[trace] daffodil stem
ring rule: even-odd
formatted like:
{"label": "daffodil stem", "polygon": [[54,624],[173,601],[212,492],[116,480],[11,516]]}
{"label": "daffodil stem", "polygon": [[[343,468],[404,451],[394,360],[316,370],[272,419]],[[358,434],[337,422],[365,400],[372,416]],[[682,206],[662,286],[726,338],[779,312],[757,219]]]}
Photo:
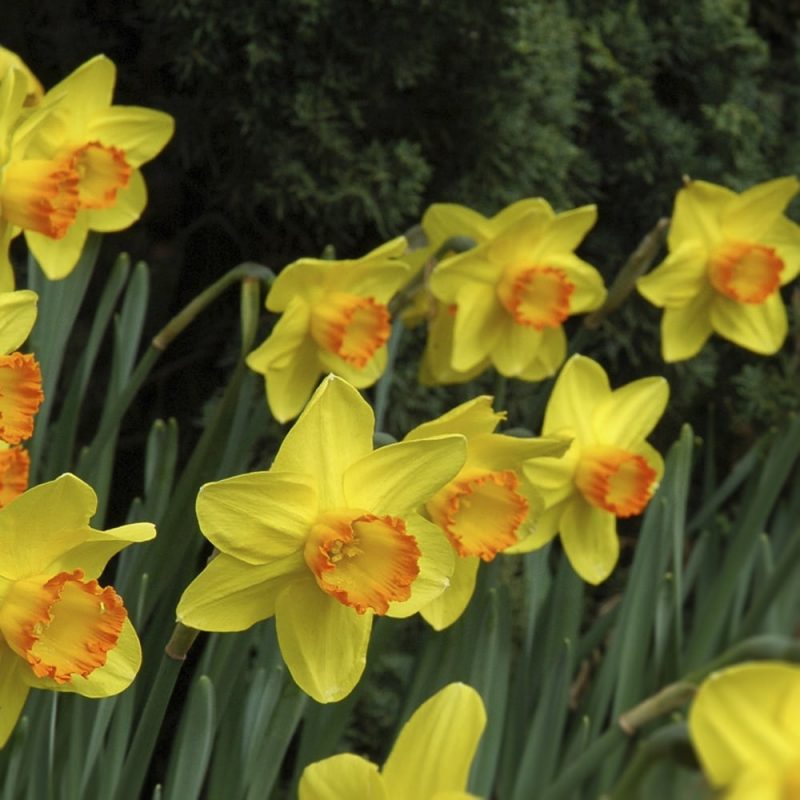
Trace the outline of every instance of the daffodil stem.
{"label": "daffodil stem", "polygon": [[399,349],[403,326],[402,321],[396,320],[393,325],[387,348],[387,363],[383,373],[376,385],[374,406],[375,420],[375,431],[383,431],[394,370],[394,366]]}
{"label": "daffodil stem", "polygon": [[274,279],[274,273],[266,267],[249,262],[245,262],[232,269],[203,291],[174,317],[154,336],[150,346],[137,364],[126,386],[113,400],[105,412],[97,432],[84,458],[84,463],[93,463],[99,456],[153,367],[163,352],[188,325],[229,286],[237,282],[250,283],[263,281],[267,283]]}
{"label": "daffodil stem", "polygon": [[155,679],[150,690],[122,769],[120,780],[115,797],[119,800],[137,800],[142,794],[142,789],[166,711],[172,696],[177,679],[189,649],[199,633],[178,622],[167,645]]}

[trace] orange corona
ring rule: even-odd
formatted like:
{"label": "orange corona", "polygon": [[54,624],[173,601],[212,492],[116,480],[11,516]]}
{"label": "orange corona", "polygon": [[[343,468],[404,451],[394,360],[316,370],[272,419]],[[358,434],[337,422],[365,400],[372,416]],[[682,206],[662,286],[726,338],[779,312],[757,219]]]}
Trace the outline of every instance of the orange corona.
{"label": "orange corona", "polygon": [[15,352],[5,356],[0,356],[0,439],[10,444],[16,444],[32,435],[33,429],[33,419],[43,399],[41,387],[41,373],[38,363],[32,355]]}
{"label": "orange corona", "polygon": [[778,257],[773,248],[762,245],[739,242],[731,242],[723,245],[713,254],[709,262],[709,279],[712,285],[717,291],[735,301],[750,304],[761,304],[780,287],[780,274],[784,267],[783,261]]}
{"label": "orange corona", "polygon": [[516,273],[503,280],[498,286],[498,296],[517,324],[539,330],[558,327],[568,318],[570,311],[570,299],[575,287],[567,278],[563,270],[546,266],[535,266]]}

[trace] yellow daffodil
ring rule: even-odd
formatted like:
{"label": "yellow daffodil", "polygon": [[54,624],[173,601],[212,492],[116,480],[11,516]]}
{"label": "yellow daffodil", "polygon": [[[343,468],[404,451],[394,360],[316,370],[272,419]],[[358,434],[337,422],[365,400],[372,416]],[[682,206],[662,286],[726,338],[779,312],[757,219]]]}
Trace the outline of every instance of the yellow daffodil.
{"label": "yellow daffodil", "polygon": [[452,800],[465,800],[472,797],[466,790],[471,764],[486,723],[486,714],[480,695],[469,686],[454,682],[438,692],[421,705],[403,727],[382,769],[358,755],[345,753],[311,764],[305,768],[299,784],[299,800]]}
{"label": "yellow daffodil", "polygon": [[47,117],[48,111],[40,107],[26,116],[22,113],[30,87],[25,75],[16,68],[10,68],[0,81],[0,291],[11,291],[15,285],[13,269],[8,256],[11,239],[22,229],[57,239],[64,237],[75,219],[78,209],[79,196],[78,191],[79,175],[74,166],[61,158],[34,157],[29,154],[32,139]]}
{"label": "yellow daffodil", "polygon": [[714,673],[702,683],[692,704],[689,715],[689,732],[700,762],[709,781],[727,800],[786,800],[800,796],[800,665],[766,661],[740,664]]}
{"label": "yellow daffodil", "polygon": [[50,231],[27,227],[25,233],[28,245],[47,276],[52,279],[64,278],[71,272],[79,258],[89,230],[104,232],[123,230],[138,220],[147,202],[146,187],[139,168],[157,155],[171,138],[174,128],[173,118],[166,113],[142,107],[111,105],[116,76],[115,64],[105,56],[100,55],[91,59],[46,93],[41,105],[48,115],[37,129],[28,149],[27,158],[50,159],[77,173],[77,207],[70,225],[64,230]]}
{"label": "yellow daffodil", "polygon": [[8,71],[12,69],[18,70],[24,76],[25,82],[25,89],[24,106],[32,106],[37,104],[41,101],[43,94],[43,87],[32,71],[16,53],[4,47],[0,46],[0,81],[4,78]]}
{"label": "yellow daffodil", "polygon": [[677,195],[668,239],[669,255],[654,271],[638,280],[637,287],[647,300],[664,310],[661,323],[662,353],[665,361],[673,362],[690,358],[698,353],[713,332],[740,346],[760,354],[773,354],[780,348],[787,335],[787,315],[779,289],[800,273],[800,227],[785,217],[784,210],[800,187],[795,177],[784,177],[756,185],[739,194],[721,186],[701,181],[690,181]]}
{"label": "yellow daffodil", "polygon": [[112,587],[101,587],[97,581],[108,560],[126,545],[151,539],[156,533],[150,523],[134,523],[102,532],[88,526],[98,501],[91,488],[75,476],[67,474],[51,482],[33,487],[0,510],[0,747],[8,740],[30,688],[74,692],[89,697],[104,697],[123,691],[136,675],[142,658],[139,643],[122,601]]}
{"label": "yellow daffodil", "polygon": [[[513,203],[489,219],[469,208],[458,204],[435,204],[429,207],[422,219],[422,227],[428,241],[427,248],[409,253],[406,258],[414,270],[437,255],[447,241],[460,237],[477,245],[488,242],[525,213],[541,208],[543,201],[538,198],[528,198]],[[458,371],[452,365],[453,339],[457,305],[440,302],[430,294],[427,286],[423,286],[418,293],[412,311],[403,317],[410,324],[422,319],[429,320],[426,344],[420,366],[420,381],[425,385],[461,383],[471,380],[485,370],[491,363],[488,355],[467,371]],[[440,254],[442,264],[455,254]]]}
{"label": "yellow daffodil", "polygon": [[417,612],[445,590],[453,570],[452,549],[437,528],[414,511],[460,470],[465,460],[465,441],[460,435],[397,443],[372,452],[374,420],[371,408],[348,382],[330,375],[320,386],[284,440],[270,471],[242,475],[203,486],[197,498],[197,512],[201,530],[220,552],[184,592],[177,609],[179,619],[188,626],[208,631],[239,631],[274,615],[281,652],[297,684],[319,703],[339,700],[350,692],[362,674],[374,614],[403,618]]}
{"label": "yellow daffodil", "polygon": [[265,377],[267,397],[272,414],[279,421],[284,422],[298,416],[321,374],[332,372],[344,378],[358,389],[373,385],[385,369],[387,355],[386,346],[391,330],[391,320],[387,305],[390,298],[408,281],[409,267],[397,258],[406,250],[406,240],[399,236],[357,260],[330,261],[306,258],[294,262],[282,270],[266,298],[266,309],[282,314],[267,340],[247,357],[247,365]]}
{"label": "yellow daffodil", "polygon": [[473,594],[478,567],[482,559],[487,562],[532,535],[544,505],[542,497],[523,474],[523,464],[530,459],[543,456],[558,457],[567,450],[570,440],[563,438],[520,438],[495,433],[495,428],[507,415],[492,411],[492,397],[482,396],[461,405],[435,420],[418,426],[406,436],[406,441],[449,434],[463,434],[467,441],[467,459],[461,471],[425,504],[425,513],[442,531],[454,549],[456,556],[454,573],[449,586],[440,596],[421,610],[421,614],[435,629],[440,630],[453,623],[463,612]]}
{"label": "yellow daffodil", "polygon": [[512,221],[484,243],[469,251],[449,258],[434,269],[429,284],[433,296],[449,307],[454,316],[451,368],[457,372],[467,372],[489,360],[501,374],[526,380],[539,380],[555,373],[566,356],[566,338],[561,324],[571,315],[592,310],[602,304],[606,293],[601,276],[595,269],[575,255],[574,251],[596,220],[595,206],[586,206],[556,215],[546,201],[537,198],[523,214],[511,213]]}
{"label": "yellow daffodil", "polygon": [[0,440],[15,445],[33,434],[33,419],[43,399],[40,368],[33,355],[15,352],[28,336],[36,318],[37,295],[28,289],[12,292],[0,292]]}
{"label": "yellow daffodil", "polygon": [[575,571],[586,581],[595,584],[606,579],[616,564],[619,552],[615,519],[641,514],[648,504],[663,473],[663,461],[659,453],[645,440],[663,414],[669,394],[668,383],[661,377],[642,378],[612,391],[606,373],[598,363],[577,354],[567,362],[556,382],[545,413],[543,434],[573,437],[572,444],[562,458],[540,458],[529,461],[523,466],[523,471],[534,487],[542,493],[546,507],[532,535],[507,552],[527,551],[544,545],[559,532],[563,547]]}

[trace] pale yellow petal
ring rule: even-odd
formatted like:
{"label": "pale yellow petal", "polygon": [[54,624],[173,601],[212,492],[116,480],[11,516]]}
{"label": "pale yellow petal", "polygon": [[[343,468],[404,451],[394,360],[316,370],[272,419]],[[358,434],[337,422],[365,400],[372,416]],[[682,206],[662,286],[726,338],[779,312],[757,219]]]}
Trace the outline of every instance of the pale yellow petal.
{"label": "pale yellow petal", "polygon": [[420,706],[403,727],[382,771],[390,800],[408,800],[412,798],[427,798],[444,791],[461,791],[466,790],[470,767],[486,722],[486,713],[480,696],[473,688],[456,682],[447,686]]}
{"label": "pale yellow petal", "polygon": [[491,231],[495,235],[509,226],[530,212],[534,212],[548,219],[553,217],[552,208],[546,200],[540,197],[526,198],[516,201],[495,214],[489,221]]}
{"label": "pale yellow petal", "polygon": [[419,425],[410,431],[405,437],[406,441],[449,434],[461,434],[470,439],[474,436],[493,432],[499,423],[506,418],[505,412],[495,412],[492,407],[493,397],[486,395],[482,395],[459,405],[434,420]]}
{"label": "pale yellow petal", "polygon": [[489,261],[498,266],[504,271],[510,267],[537,264],[537,259],[542,253],[542,245],[551,227],[555,216],[550,208],[546,206],[537,205],[502,230],[485,248]]}
{"label": "pale yellow petal", "polygon": [[450,238],[457,236],[470,237],[477,244],[484,242],[492,236],[492,230],[488,220],[481,214],[463,205],[447,203],[435,203],[428,208],[422,218],[422,226],[434,252]]}
{"label": "pale yellow petal", "polygon": [[678,308],[686,305],[706,288],[708,284],[707,250],[699,240],[684,240],[678,246],[662,263],[651,272],[639,278],[636,283],[637,289],[649,302],[658,307]]}
{"label": "pale yellow petal", "polygon": [[800,183],[795,176],[788,176],[761,183],[751,187],[740,194],[726,206],[722,218],[722,229],[727,238],[740,241],[758,242],[782,216],[785,209],[800,189]]}
{"label": "pale yellow petal", "polygon": [[478,556],[455,557],[454,569],[449,585],[442,594],[421,609],[420,614],[436,631],[442,630],[454,623],[462,614],[466,608],[474,592],[478,569],[481,560]]}
{"label": "pale yellow petal", "polygon": [[466,459],[467,448],[465,438],[460,435],[447,435],[439,437],[400,442],[379,448],[353,464],[344,471],[344,498],[346,507],[367,509],[372,513],[403,516],[427,502],[437,491],[456,476],[463,466]]}
{"label": "pale yellow petal", "polygon": [[367,263],[353,262],[351,268],[339,268],[336,278],[336,290],[363,297],[371,297],[376,301],[383,304],[387,304],[393,295],[405,285],[411,276],[411,270],[405,262],[394,259],[386,259]]}
{"label": "pale yellow petal", "polygon": [[540,243],[537,255],[537,263],[550,264],[550,254],[565,253],[570,253],[578,247],[597,220],[597,209],[595,205],[588,205],[557,214],[548,227]]}
{"label": "pale yellow petal", "polygon": [[277,597],[290,583],[311,578],[302,552],[298,552],[285,558],[262,565],[247,564],[224,554],[217,554],[184,591],[177,608],[177,618],[188,626],[203,630],[224,632],[244,630],[274,614]]}
{"label": "pale yellow petal", "polygon": [[548,457],[548,464],[553,459],[560,459],[569,449],[571,441],[568,437],[553,436],[543,437],[523,437],[500,434],[478,434],[469,441],[469,449],[467,465],[487,470],[497,471],[510,469],[521,473],[524,463],[531,459],[540,459]]}
{"label": "pale yellow petal", "polygon": [[669,386],[665,378],[659,377],[649,377],[633,381],[611,392],[595,408],[592,420],[595,434],[595,441],[613,445],[626,449],[646,438],[652,431],[663,414],[669,397]]}
{"label": "pale yellow petal", "polygon": [[546,409],[542,433],[553,434],[568,430],[573,430],[580,443],[585,444],[594,442],[594,432],[591,421],[594,410],[611,392],[607,375],[601,366],[591,359],[580,355],[574,355],[566,363],[556,381]]}
{"label": "pale yellow petal", "polygon": [[366,665],[366,657],[373,616],[371,611],[360,614],[350,607],[340,603],[320,589],[309,573],[309,579],[290,584],[278,596],[275,608],[276,625],[279,645],[285,662],[294,680],[304,692],[320,703],[336,702],[349,694],[358,682]]}
{"label": "pale yellow petal", "polygon": [[311,477],[301,474],[262,472],[253,472],[206,484],[200,488],[196,502],[196,511],[201,530],[208,540],[220,551],[250,564],[263,564],[283,558],[303,548],[311,526],[317,515],[317,492]]}
{"label": "pale yellow petal", "polygon": [[320,508],[325,510],[346,507],[343,479],[346,470],[372,451],[372,439],[374,427],[374,415],[371,408],[356,390],[342,379],[329,375],[317,390],[295,424],[285,437],[273,464],[273,471],[309,474],[316,482]]}
{"label": "pale yellow petal", "polygon": [[499,329],[500,333],[489,354],[499,373],[507,377],[517,377],[523,373],[528,365],[537,358],[544,339],[544,332],[530,327],[518,324],[509,317]]}
{"label": "pale yellow petal", "polygon": [[17,291],[0,293],[0,353],[7,354],[18,349],[27,338],[36,320],[38,295],[34,292],[29,290],[21,290]]}
{"label": "pale yellow petal", "polygon": [[501,338],[501,333],[504,328],[514,324],[505,310],[500,304],[492,288],[477,284],[463,287],[458,296],[453,341],[451,364],[454,369],[461,372],[471,370],[492,354]]}
{"label": "pale yellow petal", "polygon": [[582,579],[592,584],[599,584],[611,574],[619,556],[619,543],[616,531],[616,518],[612,513],[592,506],[579,495],[575,495],[565,506],[560,521],[559,530],[561,541],[567,556],[573,568]]}
{"label": "pale yellow petal", "polygon": [[693,180],[677,193],[667,241],[671,252],[675,251],[684,240],[696,240],[707,248],[712,248],[722,239],[721,220],[728,205],[736,199],[736,193],[724,187],[699,180]]}
{"label": "pale yellow petal", "polygon": [[735,344],[762,355],[771,355],[777,352],[785,341],[788,330],[788,323],[786,311],[780,292],[775,292],[761,304],[749,304],[737,302],[719,294],[715,296],[710,309],[710,320],[714,331]]}
{"label": "pale yellow petal", "polygon": [[383,780],[376,765],[359,756],[347,752],[308,765],[303,772],[298,787],[298,800],[388,800]]}
{"label": "pale yellow petal", "polygon": [[545,328],[542,332],[541,341],[534,357],[518,376],[521,380],[530,381],[540,381],[555,374],[564,362],[567,354],[567,339],[562,325],[555,328]]}
{"label": "pale yellow petal", "polygon": [[715,293],[708,287],[688,302],[685,306],[665,309],[661,322],[661,344],[662,356],[666,362],[670,363],[691,358],[698,354],[713,332],[711,321],[711,307]]}

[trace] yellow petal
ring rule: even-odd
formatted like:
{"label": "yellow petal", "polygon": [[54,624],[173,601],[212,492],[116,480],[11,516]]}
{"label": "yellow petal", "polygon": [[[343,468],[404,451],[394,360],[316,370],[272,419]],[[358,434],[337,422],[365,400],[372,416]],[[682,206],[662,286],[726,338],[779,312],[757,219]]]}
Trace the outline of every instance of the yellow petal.
{"label": "yellow petal", "polygon": [[28,290],[17,291],[0,293],[0,354],[7,354],[18,349],[28,337],[36,319],[38,297],[35,292]]}
{"label": "yellow petal", "polygon": [[455,316],[448,311],[447,307],[437,301],[437,308],[433,319],[429,324],[427,341],[420,369],[419,379],[422,384],[427,386],[452,383],[462,383],[471,380],[489,366],[489,360],[488,356],[477,364],[473,369],[463,372],[455,371],[451,365]]}
{"label": "yellow petal", "polygon": [[265,374],[266,391],[268,404],[273,417],[279,422],[283,423],[296,417],[303,409],[312,394],[315,385],[322,371],[317,358],[317,348],[311,340],[307,338],[295,352],[294,357],[289,361],[270,367]]}
{"label": "yellow petal", "polygon": [[202,485],[197,497],[196,509],[201,531],[220,551],[250,564],[263,564],[280,559],[302,549],[317,513],[316,490],[310,478],[303,474],[253,472]]}
{"label": "yellow petal", "polygon": [[481,560],[478,556],[455,557],[454,571],[450,580],[450,584],[444,592],[421,609],[420,614],[436,631],[442,630],[454,623],[462,614],[466,608],[474,592],[478,568]]}
{"label": "yellow petal", "polygon": [[549,457],[553,459],[560,459],[570,447],[571,441],[568,437],[555,436],[543,437],[521,437],[498,434],[476,435],[469,443],[468,465],[492,471],[510,469],[521,473],[524,461]]}
{"label": "yellow petal", "polygon": [[446,303],[455,303],[466,285],[473,286],[483,292],[494,291],[494,287],[502,275],[503,266],[488,259],[486,247],[479,247],[465,253],[449,258],[435,267],[429,279],[429,288],[434,297]]}
{"label": "yellow petal", "polygon": [[486,715],[480,695],[472,688],[459,682],[447,686],[420,706],[403,727],[382,771],[390,800],[405,800],[431,797],[438,792],[466,790],[470,767],[486,722]]}
{"label": "yellow petal", "polygon": [[0,748],[4,747],[15,727],[23,707],[29,691],[29,687],[25,681],[25,674],[30,672],[28,665],[12,651],[0,636]]}
{"label": "yellow petal", "polygon": [[316,481],[320,509],[344,508],[346,504],[343,486],[343,475],[348,468],[372,452],[372,438],[374,426],[374,416],[371,408],[352,385],[330,374],[316,391],[296,423],[286,436],[275,458],[272,469],[277,472],[291,472],[311,475]]}
{"label": "yellow petal", "polygon": [[721,220],[726,208],[737,196],[734,192],[724,187],[695,179],[677,193],[676,200],[667,241],[670,251],[675,251],[684,240],[696,240],[710,250],[722,239]]}
{"label": "yellow petal", "polygon": [[372,261],[367,263],[353,262],[354,268],[338,270],[336,286],[339,291],[345,292],[364,297],[371,297],[378,302],[386,304],[391,298],[410,278],[410,267],[403,261],[385,259],[380,261]]}
{"label": "yellow petal", "polygon": [[177,608],[177,616],[184,624],[201,630],[218,631],[237,631],[244,630],[274,614],[276,598],[289,583],[308,578],[308,570],[303,556],[301,552],[264,565],[247,564],[224,554],[214,557],[184,591]]}
{"label": "yellow petal", "polygon": [[454,478],[465,462],[467,449],[465,437],[458,435],[448,435],[434,438],[400,442],[379,448],[353,464],[344,471],[344,494],[346,507],[369,509],[371,513],[403,516],[423,504],[445,484]]}
{"label": "yellow petal", "polygon": [[104,55],[99,55],[90,59],[53,87],[46,94],[44,100],[46,104],[60,100],[69,111],[65,116],[69,123],[71,137],[78,136],[85,130],[93,116],[111,104],[116,76],[116,69],[114,63]]}
{"label": "yellow petal", "polygon": [[616,518],[612,513],[592,506],[581,497],[576,495],[564,507],[559,526],[560,537],[567,556],[573,568],[582,579],[592,584],[599,584],[611,574],[619,556],[619,544],[616,532]]}
{"label": "yellow petal", "polygon": [[332,372],[352,385],[357,388],[366,388],[373,385],[385,371],[387,360],[387,347],[384,345],[377,350],[369,361],[362,367],[351,364],[335,354],[321,348],[317,352],[317,358],[323,371]]}
{"label": "yellow petal", "polygon": [[549,264],[551,254],[564,253],[570,253],[578,247],[597,220],[597,209],[595,205],[587,205],[558,214],[552,221],[542,239],[537,256],[537,260]]}
{"label": "yellow petal", "polygon": [[540,344],[535,356],[519,375],[520,379],[528,381],[540,381],[555,374],[564,362],[567,352],[567,341],[563,326],[555,328],[547,328],[543,330]]}
{"label": "yellow petal", "polygon": [[170,115],[163,112],[147,108],[132,106],[110,106],[94,115],[87,128],[86,140],[96,140],[107,146],[113,146],[124,150],[127,163],[135,168],[153,159],[164,147],[173,135],[175,125],[174,120]]}
{"label": "yellow petal", "polygon": [[571,253],[558,253],[547,256],[547,266],[557,267],[563,271],[574,288],[569,300],[569,308],[570,314],[584,313],[598,308],[605,300],[607,293],[602,276],[594,267]]}
{"label": "yellow petal", "polygon": [[291,300],[284,313],[280,316],[266,340],[247,356],[246,363],[254,371],[266,375],[271,366],[282,368],[295,359],[295,353],[309,337],[310,311],[308,304],[302,297],[296,297]]}
{"label": "yellow petal", "polygon": [[77,569],[82,570],[87,580],[99,577],[110,559],[129,544],[149,541],[155,537],[156,531],[152,523],[142,522],[128,524],[107,530],[89,529],[86,537],[83,542],[61,554],[44,569],[45,573],[71,572]]}
{"label": "yellow petal", "polygon": [[83,210],[78,213],[78,218],[85,216],[88,229],[100,232],[114,232],[126,229],[139,220],[147,204],[148,195],[144,178],[139,170],[135,169],[132,173],[128,185],[118,190],[114,205],[108,208]]}
{"label": "yellow petal", "polygon": [[360,756],[348,753],[343,753],[311,764],[304,769],[298,788],[298,800],[386,800],[387,796],[383,780],[378,771],[378,767]]}
{"label": "yellow petal", "polygon": [[592,421],[595,433],[595,441],[611,444],[626,449],[643,440],[649,435],[663,414],[669,397],[669,385],[663,377],[650,377],[633,381],[611,392],[595,408]]}
{"label": "yellow petal", "polygon": [[503,328],[514,324],[498,300],[492,288],[478,284],[463,287],[458,296],[453,340],[452,367],[458,371],[464,372],[470,370],[492,353],[500,339]]}
{"label": "yellow petal", "polygon": [[703,682],[692,704],[688,718],[690,735],[706,775],[714,786],[722,787],[733,783],[742,773],[752,770],[768,774],[783,771],[792,761],[797,762],[799,741],[795,732],[790,732],[784,722],[789,716],[800,717],[800,667],[778,662],[754,662],[737,665],[713,674]]}
{"label": "yellow petal", "polygon": [[15,280],[14,269],[9,257],[9,249],[11,241],[14,235],[14,227],[7,223],[4,219],[0,218],[0,292],[6,293],[14,291],[16,285]]}
{"label": "yellow petal", "polygon": [[94,669],[86,679],[80,675],[73,675],[67,683],[58,683],[50,678],[38,678],[29,671],[25,676],[25,680],[31,687],[79,694],[91,698],[101,698],[118,694],[128,688],[136,676],[141,664],[141,647],[135,630],[129,619],[125,619],[116,647],[108,651],[105,665]]}
{"label": "yellow petal", "polygon": [[780,284],[784,285],[795,279],[800,272],[800,226],[782,215],[775,224],[764,236],[761,241],[765,245],[773,248],[778,256],[782,260],[784,267],[780,274]]}
{"label": "yellow petal", "polygon": [[491,237],[492,231],[488,220],[481,214],[463,205],[447,203],[438,203],[430,206],[422,217],[422,226],[435,253],[447,239],[457,236],[463,236],[471,238],[478,244],[486,241]]}
{"label": "yellow petal", "polygon": [[548,435],[566,430],[573,430],[580,443],[589,443],[594,441],[594,432],[592,424],[592,416],[596,407],[609,395],[611,391],[607,375],[598,363],[584,356],[575,355],[568,360],[557,379],[547,406],[543,427],[543,432]]}
{"label": "yellow petal", "polygon": [[74,222],[70,225],[63,237],[57,239],[32,231],[25,230],[25,237],[28,247],[45,274],[51,280],[59,280],[68,276],[74,269],[82,253],[88,233],[87,220],[85,213],[78,212]]}
{"label": "yellow petal", "polygon": [[450,434],[463,434],[468,440],[475,436],[493,432],[499,423],[506,418],[506,412],[495,412],[492,407],[493,398],[487,395],[483,395],[461,404],[432,421],[421,424],[410,431],[405,437],[406,441]]}
{"label": "yellow petal", "polygon": [[740,194],[726,206],[722,218],[722,229],[727,238],[740,241],[759,241],[782,216],[785,209],[800,189],[800,182],[793,175],[761,183],[749,188]]}
{"label": "yellow petal", "polygon": [[685,306],[665,309],[661,323],[661,346],[663,359],[669,363],[687,359],[698,354],[712,333],[711,316],[711,306],[714,295],[713,291],[709,287],[691,299]]}
{"label": "yellow petal", "polygon": [[408,600],[391,604],[386,616],[396,618],[406,618],[416,613],[442,594],[450,583],[456,558],[452,547],[439,527],[415,513],[407,516],[405,520],[407,533],[414,537],[421,553],[418,563],[419,573],[411,585],[411,595]]}
{"label": "yellow petal", "polygon": [[707,250],[698,240],[685,240],[653,271],[637,280],[636,285],[637,289],[649,302],[658,307],[683,307],[708,286],[707,269]]}
{"label": "yellow petal", "polygon": [[756,304],[739,303],[719,294],[715,296],[711,305],[710,321],[715,332],[742,347],[763,355],[771,355],[778,351],[785,340],[788,330],[788,322],[785,308],[780,293],[776,291],[762,303]]}
{"label": "yellow petal", "polygon": [[514,266],[536,264],[542,252],[542,245],[555,216],[547,203],[534,207],[503,230],[485,247],[488,259],[502,271]]}
{"label": "yellow petal", "polygon": [[544,339],[544,330],[539,330],[515,323],[509,317],[499,329],[500,334],[490,353],[491,358],[498,371],[506,377],[516,377],[522,374],[530,363],[536,359]]}
{"label": "yellow petal", "polygon": [[543,218],[550,219],[553,215],[552,209],[547,201],[539,197],[519,200],[504,208],[489,220],[491,230],[495,235],[515,222],[522,217],[531,212],[534,212]]}
{"label": "yellow petal", "polygon": [[564,456],[557,458],[542,457],[529,460],[522,467],[523,473],[528,481],[542,496],[548,508],[557,504],[569,497],[575,490],[573,481],[578,462],[580,447],[575,443],[567,451]]}
{"label": "yellow petal", "polygon": [[304,692],[320,703],[335,702],[347,696],[356,685],[364,670],[373,614],[369,610],[362,614],[334,599],[319,588],[309,572],[309,579],[295,582],[286,587],[278,596],[275,611],[278,640],[282,655],[294,680]]}
{"label": "yellow petal", "polygon": [[88,522],[96,510],[97,501],[94,490],[74,475],[65,474],[55,480],[33,487],[0,510],[0,576],[13,580],[41,573],[58,558],[73,548],[83,544],[91,534]]}

